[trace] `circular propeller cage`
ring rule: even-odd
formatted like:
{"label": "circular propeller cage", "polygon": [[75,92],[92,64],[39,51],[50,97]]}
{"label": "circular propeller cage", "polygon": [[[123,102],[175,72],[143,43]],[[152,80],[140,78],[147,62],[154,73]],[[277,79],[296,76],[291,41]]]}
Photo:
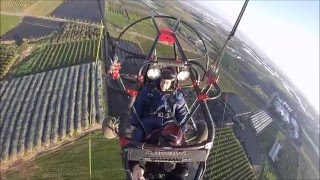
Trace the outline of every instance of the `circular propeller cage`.
{"label": "circular propeller cage", "polygon": [[[124,29],[119,35],[112,47],[112,57],[118,57],[117,54],[126,54],[121,59],[121,63],[126,63],[123,61],[130,59],[138,59],[145,62],[146,61],[161,62],[162,60],[171,61],[182,62],[186,63],[184,67],[177,67],[177,79],[180,81],[186,81],[192,74],[196,74],[203,76],[208,69],[210,61],[209,54],[205,42],[196,30],[185,22],[175,17],[160,15],[155,16],[151,16],[143,18],[134,22]],[[126,38],[128,34],[135,37],[142,37],[149,40],[148,46],[144,45],[141,53],[134,51],[129,48],[122,46],[120,42]],[[165,66],[164,64],[160,65],[152,64],[154,65],[148,65],[141,73],[151,79],[155,79],[159,77],[161,68]],[[135,27],[142,29],[141,27],[149,27],[149,32],[147,38],[144,34],[139,34],[134,31]],[[160,48],[165,46],[167,51],[172,50],[170,53],[161,53],[163,54],[158,53]],[[150,35],[150,30],[154,33]]]}

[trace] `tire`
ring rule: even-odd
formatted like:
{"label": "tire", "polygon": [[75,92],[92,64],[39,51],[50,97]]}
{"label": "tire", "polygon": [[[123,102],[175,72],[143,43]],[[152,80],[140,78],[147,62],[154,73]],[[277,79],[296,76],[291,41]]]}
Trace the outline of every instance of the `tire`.
{"label": "tire", "polygon": [[196,141],[197,143],[201,143],[206,140],[207,140],[208,136],[208,131],[207,124],[203,121],[199,121],[195,123],[197,128],[197,134]]}
{"label": "tire", "polygon": [[109,117],[103,121],[102,126],[102,131],[104,136],[108,139],[112,139],[116,137],[117,137],[116,129],[115,125],[116,119],[113,117]]}

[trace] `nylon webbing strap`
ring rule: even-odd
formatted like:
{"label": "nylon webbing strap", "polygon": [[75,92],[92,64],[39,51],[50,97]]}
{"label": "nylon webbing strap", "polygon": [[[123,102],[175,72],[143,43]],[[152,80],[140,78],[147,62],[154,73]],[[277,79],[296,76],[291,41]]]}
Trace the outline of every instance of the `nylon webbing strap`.
{"label": "nylon webbing strap", "polygon": [[[100,34],[98,43],[98,47],[97,49],[95,61],[93,65],[93,67],[96,71],[98,69],[97,66],[98,61],[99,57],[98,57],[100,50],[101,43],[103,31],[104,26],[103,25],[102,21],[101,20]],[[89,140],[88,144],[89,152],[88,150],[89,164],[89,172],[90,178],[91,180],[92,172],[92,159],[91,142],[91,133],[89,130]],[[89,128],[92,124],[92,117],[93,103],[94,102],[90,101],[89,119]],[[91,92],[90,97],[90,99],[92,99],[91,97],[93,93],[95,93],[96,92]],[[89,87],[91,91],[91,89],[93,88]],[[91,82],[90,84],[92,85]]]}

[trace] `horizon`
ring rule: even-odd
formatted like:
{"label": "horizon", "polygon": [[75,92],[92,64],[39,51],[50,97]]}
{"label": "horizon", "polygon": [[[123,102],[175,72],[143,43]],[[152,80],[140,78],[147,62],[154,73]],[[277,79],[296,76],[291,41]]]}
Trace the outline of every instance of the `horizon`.
{"label": "horizon", "polygon": [[[319,27],[319,1],[249,1],[236,33],[244,36],[269,58],[268,59],[274,63],[279,71],[283,72],[285,77],[293,84],[299,82],[290,88],[298,90],[313,108],[319,117],[319,40]],[[233,25],[237,18],[245,0],[241,1],[197,1],[198,4],[206,7],[210,12],[218,15],[222,20],[226,20],[229,24]],[[301,34],[304,36],[295,36]]]}

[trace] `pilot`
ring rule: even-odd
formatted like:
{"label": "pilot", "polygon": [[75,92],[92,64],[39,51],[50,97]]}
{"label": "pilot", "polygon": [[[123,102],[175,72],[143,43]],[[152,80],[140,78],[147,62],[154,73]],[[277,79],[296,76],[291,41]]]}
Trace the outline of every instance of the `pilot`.
{"label": "pilot", "polygon": [[[134,105],[137,115],[136,117],[133,113],[130,119],[131,125],[135,126],[135,129],[131,138],[132,141],[145,142],[161,145],[182,145],[184,142],[182,131],[180,125],[183,124],[187,116],[187,111],[184,98],[183,93],[176,88],[177,81],[176,78],[176,72],[175,68],[166,67],[161,69],[160,77],[144,87],[140,90]],[[184,179],[187,174],[189,165],[186,163],[178,163],[174,164],[166,163],[149,163],[144,164],[141,162],[134,162],[131,166],[133,169],[133,179],[144,179],[144,175],[149,179],[156,179],[163,175],[161,178],[168,179]]]}

